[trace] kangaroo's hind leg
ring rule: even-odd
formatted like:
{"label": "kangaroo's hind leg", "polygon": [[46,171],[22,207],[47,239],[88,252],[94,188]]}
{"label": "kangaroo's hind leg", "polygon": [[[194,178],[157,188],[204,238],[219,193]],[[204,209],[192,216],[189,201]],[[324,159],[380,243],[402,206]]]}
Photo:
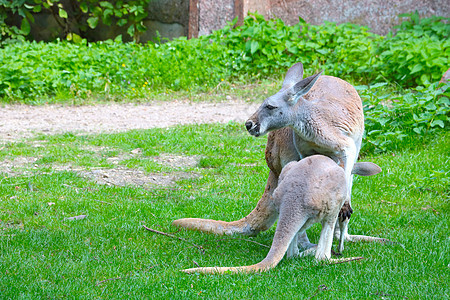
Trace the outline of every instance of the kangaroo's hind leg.
{"label": "kangaroo's hind leg", "polygon": [[320,236],[319,241],[315,255],[316,261],[327,261],[333,263],[343,262],[362,259],[362,257],[356,257],[333,259],[331,257],[331,251],[333,239],[333,234],[336,223],[338,216],[337,212],[336,215],[325,219],[322,222],[322,230]]}
{"label": "kangaroo's hind leg", "polygon": [[331,256],[331,251],[333,239],[334,228],[338,217],[337,211],[335,214],[323,219],[322,222],[322,228],[317,248],[315,255],[316,260],[320,261],[321,260],[330,260]]}
{"label": "kangaroo's hind leg", "polygon": [[338,213],[341,205],[336,205],[334,209],[321,220],[322,227],[319,239],[318,244],[303,251],[298,255],[301,257],[313,255],[315,256],[316,260],[320,261],[323,260],[331,260],[331,251],[333,240],[334,229],[338,218]]}
{"label": "kangaroo's hind leg", "polygon": [[[344,168],[345,172],[347,191],[347,198],[339,214],[338,224],[335,227],[335,236],[339,241],[338,251],[341,252],[344,250],[344,241],[356,242],[357,241],[380,242],[390,241],[382,238],[362,235],[352,235],[348,234],[348,226],[350,217],[353,211],[351,207],[351,198],[353,182],[353,174],[357,174],[365,176],[368,176],[376,174],[382,170],[378,167],[380,171],[370,174],[372,170],[369,170],[370,166],[359,163],[358,169],[361,170],[354,172],[354,168],[359,150],[360,140],[355,149],[355,145],[351,144],[350,145],[345,152],[344,159],[339,164]],[[360,172],[365,169],[369,173]]]}
{"label": "kangaroo's hind leg", "polygon": [[275,233],[271,248],[265,259],[258,264],[261,268],[268,269],[275,267],[281,260],[286,253],[287,258],[298,256],[299,252],[297,244],[297,237],[298,233],[305,230],[308,222],[308,217],[300,211],[293,212],[292,207],[280,210],[280,216]]}

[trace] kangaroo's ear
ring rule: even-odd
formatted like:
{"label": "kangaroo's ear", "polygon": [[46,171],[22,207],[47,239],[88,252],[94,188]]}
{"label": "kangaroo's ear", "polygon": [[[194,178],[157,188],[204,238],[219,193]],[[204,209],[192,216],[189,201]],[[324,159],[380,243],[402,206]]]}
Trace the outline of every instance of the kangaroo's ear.
{"label": "kangaroo's ear", "polygon": [[301,62],[294,64],[288,71],[286,75],[282,85],[282,89],[284,89],[294,85],[296,83],[301,79],[303,78],[303,66]]}
{"label": "kangaroo's ear", "polygon": [[297,83],[293,86],[292,91],[294,95],[293,100],[295,104],[299,98],[304,95],[307,94],[314,85],[322,73],[322,70],[321,72],[306,78]]}
{"label": "kangaroo's ear", "polygon": [[381,172],[382,170],[379,166],[373,163],[369,162],[356,162],[354,166],[352,172],[352,174],[355,174],[363,176],[368,176],[375,175]]}

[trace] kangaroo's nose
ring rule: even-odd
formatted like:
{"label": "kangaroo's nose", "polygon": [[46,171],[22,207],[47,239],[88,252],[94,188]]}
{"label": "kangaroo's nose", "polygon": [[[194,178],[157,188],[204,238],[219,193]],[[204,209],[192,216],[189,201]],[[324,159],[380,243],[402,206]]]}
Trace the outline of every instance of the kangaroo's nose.
{"label": "kangaroo's nose", "polygon": [[245,124],[246,129],[249,130],[253,127],[253,122],[250,120],[248,120]]}

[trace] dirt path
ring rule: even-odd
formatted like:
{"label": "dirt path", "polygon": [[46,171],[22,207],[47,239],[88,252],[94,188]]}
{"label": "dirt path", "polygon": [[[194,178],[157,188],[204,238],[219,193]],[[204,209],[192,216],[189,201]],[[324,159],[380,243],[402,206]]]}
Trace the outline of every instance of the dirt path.
{"label": "dirt path", "polygon": [[37,106],[15,105],[0,107],[0,143],[15,141],[32,136],[39,133],[51,134],[69,132],[86,133],[119,132],[134,129],[142,129],[158,127],[166,127],[179,124],[210,123],[218,122],[225,123],[230,121],[243,122],[255,111],[258,105],[235,101],[216,103],[194,103],[173,101],[175,102],[158,102],[147,104],[115,104],[88,106],[63,106],[57,105]]}
{"label": "dirt path", "polygon": [[[58,105],[36,106],[16,105],[0,107],[0,144],[20,140],[40,133],[51,134],[68,132],[77,133],[88,133],[119,132],[134,129],[141,129],[173,126],[179,124],[210,123],[223,123],[234,121],[243,123],[257,108],[259,104],[253,104],[235,101],[215,103],[193,103],[177,101],[171,102],[158,102],[146,104],[116,104],[85,106],[64,106]],[[40,157],[26,157],[18,156],[6,158],[0,162],[0,173],[8,174],[8,177],[33,174],[37,172],[43,172],[41,167],[50,168],[55,171],[72,171],[83,177],[93,180],[99,184],[103,184],[119,186],[132,185],[151,189],[156,186],[167,186],[172,185],[181,178],[189,178],[199,176],[192,172],[185,172],[186,168],[194,166],[198,163],[198,157],[188,157],[180,155],[166,154],[156,157],[141,157],[140,149],[136,149],[128,153],[121,153],[116,157],[107,158],[117,167],[113,168],[89,168],[77,166],[52,164],[40,165],[34,164]],[[163,173],[159,172],[148,173],[138,168],[128,168],[120,165],[120,161],[130,157],[140,157],[173,168],[173,172]],[[99,152],[103,151],[102,147],[93,147],[90,151]]]}

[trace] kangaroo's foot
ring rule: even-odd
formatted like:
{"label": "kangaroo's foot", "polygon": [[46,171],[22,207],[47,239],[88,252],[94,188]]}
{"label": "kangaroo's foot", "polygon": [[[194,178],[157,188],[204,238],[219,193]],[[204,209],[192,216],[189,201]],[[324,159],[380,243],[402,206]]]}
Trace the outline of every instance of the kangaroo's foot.
{"label": "kangaroo's foot", "polygon": [[[298,257],[313,256],[315,256],[317,249],[317,245],[315,245],[303,251],[298,254]],[[331,254],[334,256],[340,256],[343,254],[331,250]]]}
{"label": "kangaroo's foot", "polygon": [[345,235],[345,241],[356,242],[362,241],[371,242],[378,242],[380,243],[393,242],[389,240],[390,239],[376,237],[363,235],[348,235],[350,234]]}
{"label": "kangaroo's foot", "polygon": [[346,201],[340,211],[337,223],[335,227],[334,234],[335,238],[339,240],[339,244],[338,251],[341,252],[344,250],[344,241],[355,242],[363,241],[370,242],[378,242],[380,243],[391,242],[390,240],[383,238],[369,236],[363,235],[352,235],[348,234],[348,226],[349,220],[353,211],[348,201]]}
{"label": "kangaroo's foot", "polygon": [[222,235],[242,234],[243,235],[256,235],[260,232],[269,229],[274,223],[278,217],[278,213],[270,199],[266,199],[263,195],[256,208],[247,216],[239,220],[230,222],[206,219],[190,218],[179,219],[174,221],[173,225],[193,230],[197,230]]}
{"label": "kangaroo's foot", "polygon": [[200,267],[180,270],[183,272],[189,274],[197,273],[208,274],[213,274],[234,273],[232,274],[239,273],[247,274],[249,273],[264,272],[269,270],[275,267],[277,263],[273,264],[269,264],[263,262],[248,266],[228,267]]}
{"label": "kangaroo's foot", "polygon": [[248,273],[264,271],[259,269],[253,268],[249,266],[245,266],[243,267],[202,267],[186,269],[180,270],[183,272],[189,274],[199,273],[206,274],[213,274],[234,273]]}
{"label": "kangaroo's foot", "polygon": [[[362,235],[351,235],[347,233],[349,232],[344,232],[343,236],[344,240],[344,241],[355,242],[364,241],[369,242],[373,242],[386,243],[393,242],[388,239],[377,237]],[[334,234],[336,239],[340,239],[341,237],[341,233],[339,227],[340,226],[335,226],[335,230]],[[340,250],[342,249],[339,250],[340,252],[344,249]]]}
{"label": "kangaroo's foot", "polygon": [[298,257],[313,256],[315,256],[317,249],[318,246],[316,245],[313,246],[303,251],[298,254]]}
{"label": "kangaroo's foot", "polygon": [[326,261],[330,263],[331,264],[336,264],[348,262],[353,261],[365,259],[362,257],[351,257],[349,258],[341,258],[335,259],[331,258]]}
{"label": "kangaroo's foot", "polygon": [[297,245],[298,249],[304,250],[303,251],[313,247],[317,247],[317,244],[312,243],[310,242],[306,233],[306,231],[302,231],[297,234]]}

